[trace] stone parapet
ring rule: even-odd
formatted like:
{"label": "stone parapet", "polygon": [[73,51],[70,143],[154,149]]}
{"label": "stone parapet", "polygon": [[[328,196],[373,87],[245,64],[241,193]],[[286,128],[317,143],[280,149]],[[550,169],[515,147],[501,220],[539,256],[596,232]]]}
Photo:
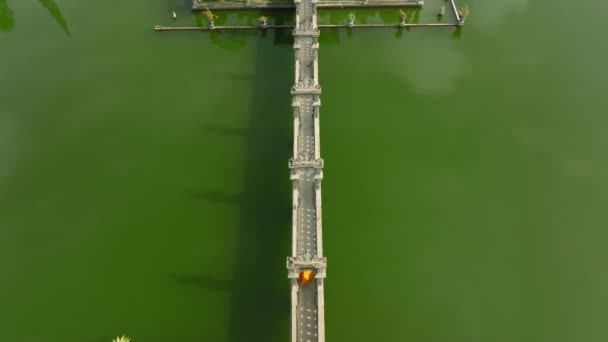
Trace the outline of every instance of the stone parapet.
{"label": "stone parapet", "polygon": [[289,160],[289,168],[291,169],[304,168],[310,168],[321,169],[324,167],[324,163],[323,159],[319,159],[307,161],[298,160],[293,158]]}
{"label": "stone parapet", "polygon": [[293,32],[293,36],[296,37],[317,37],[320,35],[320,31],[318,29],[316,30],[294,30]]}
{"label": "stone parapet", "polygon": [[305,270],[315,269],[315,273],[315,278],[326,278],[327,257],[314,257],[307,260],[302,256],[298,256],[296,257],[288,257],[287,260],[288,278],[293,279],[299,277],[299,273]]}
{"label": "stone parapet", "polygon": [[292,95],[317,95],[321,93],[321,88],[319,87],[299,87],[293,86],[291,92]]}

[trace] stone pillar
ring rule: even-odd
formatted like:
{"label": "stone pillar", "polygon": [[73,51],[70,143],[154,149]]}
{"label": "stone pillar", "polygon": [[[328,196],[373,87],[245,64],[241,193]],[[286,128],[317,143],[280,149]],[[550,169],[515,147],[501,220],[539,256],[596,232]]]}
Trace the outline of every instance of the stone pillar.
{"label": "stone pillar", "polygon": [[315,56],[314,62],[313,60],[314,76],[314,85],[317,86],[319,85],[318,72],[318,60]]}
{"label": "stone pillar", "polygon": [[318,315],[317,319],[318,325],[318,342],[325,342],[325,331],[324,308],[324,279],[317,279],[317,307]]}
{"label": "stone pillar", "polygon": [[298,151],[299,145],[298,147],[299,135],[300,126],[299,107],[299,103],[294,103],[292,104],[294,111],[294,139],[293,154],[293,158],[297,160]]}
{"label": "stone pillar", "polygon": [[297,8],[296,10],[295,27],[295,31],[300,30],[300,25],[299,14],[297,14]]}
{"label": "stone pillar", "polygon": [[298,330],[297,322],[297,318],[298,292],[298,288],[297,279],[291,279],[291,342],[297,342],[297,328]]}
{"label": "stone pillar", "polygon": [[317,254],[318,258],[323,256],[323,249],[322,226],[322,208],[321,195],[322,197],[321,190],[321,179],[315,179],[315,191],[316,209],[316,220],[317,250]]}
{"label": "stone pillar", "polygon": [[297,256],[297,237],[298,219],[299,197],[299,180],[297,179],[292,181],[292,195],[293,199],[292,222],[292,256]]}
{"label": "stone pillar", "polygon": [[319,159],[320,157],[320,128],[319,111],[319,107],[320,103],[316,102],[314,104],[313,102],[314,110],[313,108],[314,114],[314,124],[315,146],[315,159]]}
{"label": "stone pillar", "polygon": [[312,24],[313,30],[316,30],[317,28],[317,19],[316,14],[313,14],[312,19],[313,20]]}
{"label": "stone pillar", "polygon": [[299,81],[300,69],[300,65],[299,60],[296,59],[295,64],[295,84],[297,85]]}

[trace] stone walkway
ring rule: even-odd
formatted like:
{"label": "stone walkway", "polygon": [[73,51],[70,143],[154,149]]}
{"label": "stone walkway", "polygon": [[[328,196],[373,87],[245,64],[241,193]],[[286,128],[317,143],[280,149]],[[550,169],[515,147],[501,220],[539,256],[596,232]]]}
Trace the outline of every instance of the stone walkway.
{"label": "stone walkway", "polygon": [[[294,31],[295,83],[292,89],[294,116],[294,155],[289,164],[291,169],[291,178],[293,182],[293,256],[288,259],[289,276],[292,284],[292,325],[291,342],[325,342],[324,324],[323,285],[326,262],[322,255],[321,200],[321,182],[323,175],[323,162],[320,156],[319,139],[319,96],[321,91],[318,79],[318,39],[319,31],[317,26],[316,3],[311,0],[295,1],[296,11],[296,22]],[[310,283],[304,285],[299,282],[298,274],[305,270],[315,271],[315,279]]]}

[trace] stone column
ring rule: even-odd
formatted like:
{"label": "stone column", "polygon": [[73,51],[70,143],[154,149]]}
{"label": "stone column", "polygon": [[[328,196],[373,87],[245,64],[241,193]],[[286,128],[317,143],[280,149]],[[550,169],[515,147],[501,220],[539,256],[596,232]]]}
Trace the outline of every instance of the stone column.
{"label": "stone column", "polygon": [[299,81],[300,69],[300,64],[299,60],[296,59],[295,64],[295,84],[297,85]]}
{"label": "stone column", "polygon": [[297,278],[295,279],[291,279],[291,342],[297,342],[297,319],[298,291]]}
{"label": "stone column", "polygon": [[322,226],[322,208],[321,195],[322,197],[321,190],[321,179],[315,179],[315,196],[316,204],[315,202],[316,210],[316,220],[317,250],[317,254],[318,258],[323,256],[323,249]]}
{"label": "stone column", "polygon": [[299,179],[292,180],[292,195],[293,199],[292,222],[292,256],[297,256],[297,238],[298,220],[299,198]]}
{"label": "stone column", "polygon": [[313,60],[314,74],[314,85],[317,86],[319,85],[318,72],[318,60],[315,56],[314,62]]}
{"label": "stone column", "polygon": [[292,104],[294,111],[294,139],[293,154],[293,158],[297,160],[299,145],[298,147],[299,135],[300,126],[299,107],[299,103],[294,103]]}
{"label": "stone column", "polygon": [[317,305],[318,315],[317,319],[318,325],[318,342],[325,342],[325,331],[324,308],[324,279],[317,279]]}
{"label": "stone column", "polygon": [[314,120],[315,150],[315,159],[319,159],[320,157],[320,126],[319,113],[319,109],[320,103],[319,102],[314,102],[313,104],[314,116]]}

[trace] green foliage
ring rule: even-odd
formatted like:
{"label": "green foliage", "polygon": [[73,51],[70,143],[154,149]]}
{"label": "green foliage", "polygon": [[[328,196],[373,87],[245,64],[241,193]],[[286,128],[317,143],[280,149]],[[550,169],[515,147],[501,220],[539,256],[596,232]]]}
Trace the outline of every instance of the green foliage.
{"label": "green foliage", "polygon": [[123,336],[117,337],[115,339],[114,338],[112,342],[130,342],[131,340],[130,338],[125,336],[124,334]]}
{"label": "green foliage", "polygon": [[469,9],[468,4],[465,4],[463,8],[460,10],[459,11],[459,15],[463,18],[464,18],[468,17],[470,12]]}
{"label": "green foliage", "polygon": [[4,31],[7,32],[11,30],[14,26],[15,21],[14,18],[13,12],[9,7],[6,0],[0,0],[0,31]]}
{"label": "green foliage", "polygon": [[205,16],[206,16],[208,21],[211,22],[218,18],[218,16],[214,15],[207,7],[206,10],[203,12]]}
{"label": "green foliage", "polygon": [[406,12],[404,11],[402,10],[404,9],[399,9],[399,16],[402,20],[406,20],[407,16]]}
{"label": "green foliage", "polygon": [[440,16],[444,16],[446,12],[446,10],[445,5],[442,5],[438,14]]}

